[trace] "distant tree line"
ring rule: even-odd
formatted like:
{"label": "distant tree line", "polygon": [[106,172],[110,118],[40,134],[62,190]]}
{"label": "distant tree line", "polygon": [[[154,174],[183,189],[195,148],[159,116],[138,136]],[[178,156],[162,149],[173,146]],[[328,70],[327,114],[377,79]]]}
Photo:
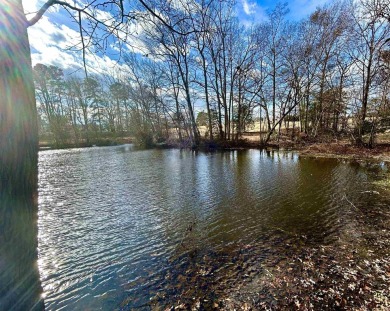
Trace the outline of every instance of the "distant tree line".
{"label": "distant tree line", "polygon": [[[201,139],[197,119],[207,126],[206,137],[213,140],[239,140],[254,119],[264,120],[261,138],[264,144],[281,134],[281,126],[291,121],[298,124],[294,134],[313,138],[325,135],[347,135],[357,144],[373,144],[375,135],[382,123],[390,122],[390,38],[389,7],[384,0],[335,1],[319,8],[306,19],[295,22],[287,20],[288,8],[286,4],[278,4],[268,15],[268,21],[244,27],[235,15],[235,1],[189,0],[185,1],[156,1],[149,7],[164,16],[165,21],[151,14],[142,20],[142,39],[148,50],[146,55],[128,54],[123,57],[125,66],[110,75],[84,78],[65,78],[60,68],[38,64],[34,68],[35,81],[42,137],[50,138],[57,145],[82,141],[88,143],[105,137],[132,136],[144,145],[175,138],[183,144],[198,145]],[[204,110],[203,115],[197,116],[198,110]]]}

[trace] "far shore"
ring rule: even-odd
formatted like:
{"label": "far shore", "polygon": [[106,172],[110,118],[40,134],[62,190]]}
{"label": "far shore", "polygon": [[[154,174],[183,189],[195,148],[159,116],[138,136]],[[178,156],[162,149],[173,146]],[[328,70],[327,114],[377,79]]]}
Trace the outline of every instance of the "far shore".
{"label": "far shore", "polygon": [[[289,140],[273,141],[266,145],[261,145],[259,139],[254,139],[253,135],[244,135],[243,138],[237,141],[211,141],[203,138],[199,147],[194,149],[202,151],[233,150],[258,149],[269,150],[280,150],[297,152],[299,155],[307,157],[317,157],[336,158],[354,160],[369,160],[390,162],[390,140],[387,136],[379,138],[373,149],[362,146],[357,146],[345,139],[332,139],[313,141],[293,141]],[[83,148],[121,145],[133,143],[133,139],[129,137],[124,138],[106,139],[90,142],[81,142],[77,144],[70,143],[57,146],[44,141],[40,141],[39,146],[39,150]],[[156,143],[148,148],[183,148],[181,149],[192,148],[189,146],[184,146],[176,141]]]}

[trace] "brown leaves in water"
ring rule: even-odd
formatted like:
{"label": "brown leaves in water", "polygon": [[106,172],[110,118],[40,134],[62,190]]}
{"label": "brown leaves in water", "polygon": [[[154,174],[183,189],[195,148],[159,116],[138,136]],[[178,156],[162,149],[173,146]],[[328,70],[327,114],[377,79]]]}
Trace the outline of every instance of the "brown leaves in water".
{"label": "brown leaves in water", "polygon": [[[151,302],[151,309],[156,310],[390,310],[390,266],[389,247],[383,249],[379,252],[375,252],[370,249],[358,249],[345,244],[311,247],[306,245],[300,246],[301,241],[291,241],[291,251],[283,256],[277,253],[269,254],[266,262],[262,252],[266,250],[255,246],[244,247],[239,251],[230,255],[225,254],[222,261],[218,261],[218,253],[213,256],[206,256],[192,265],[188,265],[183,272],[177,275],[171,274],[166,275],[170,284],[174,284],[175,289],[162,296],[156,296]],[[388,245],[390,236],[389,231],[382,231],[383,235],[376,237],[384,243]],[[275,249],[282,250],[281,245],[275,245]]]}
{"label": "brown leaves in water", "polygon": [[[387,206],[378,209],[368,208],[355,212],[356,223],[354,227],[346,227],[338,233],[337,239],[326,245],[318,245],[303,236],[293,236],[285,232],[276,230],[252,245],[237,245],[229,250],[208,253],[194,252],[194,255],[179,258],[172,263],[172,270],[167,271],[162,292],[156,294],[149,305],[152,310],[390,310],[390,231],[388,225],[390,217]],[[353,235],[350,230],[357,231]]]}
{"label": "brown leaves in water", "polygon": [[[303,250],[303,254],[293,257],[291,262],[283,262],[276,269],[272,279],[263,277],[257,286],[267,288],[273,300],[267,304],[262,304],[265,310],[267,305],[273,305],[275,309],[316,310],[348,310],[365,309],[372,310],[376,308],[390,309],[390,260],[385,257],[375,259],[371,258],[362,260],[355,256],[356,252],[340,253],[339,249],[332,247],[326,248],[312,248]],[[341,258],[348,253],[348,259]],[[338,258],[333,257],[336,252]]]}
{"label": "brown leaves in water", "polygon": [[[359,249],[362,245],[353,246],[341,243],[328,246],[323,245],[317,247],[302,245],[302,241],[288,241],[292,246],[290,252],[282,256],[275,253],[268,256],[267,261],[263,261],[262,250],[256,246],[244,247],[231,258],[225,257],[226,262],[221,262],[218,268],[212,256],[195,266],[188,268],[184,274],[180,274],[176,277],[180,284],[175,299],[163,307],[164,301],[160,304],[155,304],[152,309],[159,310],[390,310],[390,266],[389,247],[390,235],[388,231],[382,231],[382,235],[377,236],[376,245],[366,244],[382,250],[378,252],[367,248]],[[373,242],[372,235],[367,235],[367,241]],[[276,245],[276,249],[282,250],[281,245]],[[174,297],[165,297],[169,300]]]}

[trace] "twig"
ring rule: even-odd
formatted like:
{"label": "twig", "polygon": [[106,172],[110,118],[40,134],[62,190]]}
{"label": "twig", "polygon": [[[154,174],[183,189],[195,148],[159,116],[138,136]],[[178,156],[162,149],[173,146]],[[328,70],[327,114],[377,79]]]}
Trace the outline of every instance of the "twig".
{"label": "twig", "polygon": [[352,207],[353,207],[357,210],[359,210],[347,197],[345,193],[344,196],[344,197],[348,203],[350,203]]}

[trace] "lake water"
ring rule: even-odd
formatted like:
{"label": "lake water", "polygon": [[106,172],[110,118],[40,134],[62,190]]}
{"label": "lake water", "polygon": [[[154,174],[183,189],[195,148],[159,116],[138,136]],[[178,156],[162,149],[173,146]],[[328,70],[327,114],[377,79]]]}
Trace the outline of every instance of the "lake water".
{"label": "lake water", "polygon": [[[134,150],[131,145],[123,146],[80,149],[43,151],[39,153],[39,265],[47,310],[87,310],[148,309],[150,301],[157,297],[161,304],[168,303],[183,289],[179,282],[190,282],[189,278],[181,280],[190,266],[211,257],[222,272],[231,262],[229,255],[250,245],[264,245],[260,260],[267,261],[267,254],[273,249],[270,240],[276,231],[307,237],[308,243],[333,243],[355,225],[351,203],[358,208],[382,203],[371,195],[376,187],[370,182],[388,171],[386,164],[351,163],[342,160],[302,158],[293,153],[269,152],[254,150],[206,153],[183,150]],[[278,241],[279,249],[283,249],[283,237]]]}

